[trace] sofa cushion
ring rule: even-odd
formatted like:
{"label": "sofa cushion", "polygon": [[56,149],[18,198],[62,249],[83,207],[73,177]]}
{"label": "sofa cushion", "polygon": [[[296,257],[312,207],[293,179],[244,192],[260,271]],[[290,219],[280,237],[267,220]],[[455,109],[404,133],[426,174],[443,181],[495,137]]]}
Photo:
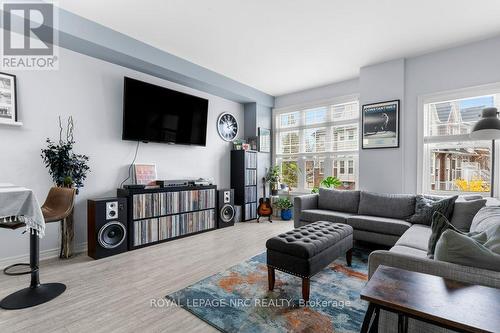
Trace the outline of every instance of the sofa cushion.
{"label": "sofa cushion", "polygon": [[413,215],[415,211],[415,195],[397,194],[379,194],[365,191],[361,191],[360,196],[360,200],[358,214],[392,218],[399,219],[406,219]]}
{"label": "sofa cushion", "polygon": [[450,221],[452,225],[462,232],[469,232],[472,222],[474,217],[482,207],[484,207],[486,203],[486,199],[476,200],[469,200],[465,199],[464,201],[460,200],[457,200],[454,205],[453,213]]}
{"label": "sofa cushion", "polygon": [[432,221],[431,228],[432,232],[428,244],[427,256],[432,259],[434,258],[434,254],[436,245],[443,232],[450,229],[460,233],[463,233],[456,228],[455,228],[445,216],[441,212],[436,211],[433,216]]}
{"label": "sofa cushion", "polygon": [[346,223],[347,218],[353,215],[352,213],[338,212],[329,210],[319,209],[311,209],[307,210],[303,210],[301,213],[301,220],[307,222],[326,221],[336,223]]}
{"label": "sofa cushion", "polygon": [[[441,236],[436,246],[435,255],[436,260],[449,262],[461,265],[474,267],[492,270],[500,272],[500,254],[495,253],[490,249],[472,237],[450,230],[446,230]],[[500,227],[492,226],[490,230],[500,231]]]}
{"label": "sofa cushion", "polygon": [[396,246],[404,246],[414,248],[426,252],[428,247],[428,242],[432,232],[431,228],[428,226],[415,224],[410,227],[400,238],[396,243]]}
{"label": "sofa cushion", "polygon": [[433,213],[437,211],[441,213],[448,219],[450,219],[453,212],[454,204],[458,197],[459,196],[455,196],[443,199],[439,198],[421,195],[416,196],[415,214],[406,220],[414,224],[418,224],[431,225]]}
{"label": "sofa cushion", "polygon": [[357,213],[359,204],[360,196],[360,191],[340,190],[320,188],[319,193],[318,208],[342,212]]}
{"label": "sofa cushion", "polygon": [[411,247],[395,245],[388,251],[395,253],[407,255],[415,257],[426,258],[427,254],[426,251],[425,251]]}
{"label": "sofa cushion", "polygon": [[494,225],[500,224],[500,206],[486,206],[481,208],[478,212],[474,217],[470,228],[470,232],[480,232],[484,231],[490,227]]}
{"label": "sofa cushion", "polygon": [[398,236],[403,234],[411,225],[411,224],[403,220],[390,218],[373,216],[361,215],[355,215],[347,218],[347,223],[352,226],[354,229],[368,231],[384,234],[396,235]]}

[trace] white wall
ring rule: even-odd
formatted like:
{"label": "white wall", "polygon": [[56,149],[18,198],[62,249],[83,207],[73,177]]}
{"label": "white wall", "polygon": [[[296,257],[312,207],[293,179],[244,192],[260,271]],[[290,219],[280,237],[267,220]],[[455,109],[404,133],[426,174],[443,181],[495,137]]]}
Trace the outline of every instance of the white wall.
{"label": "white wall", "polygon": [[417,112],[423,112],[418,109],[418,97],[423,95],[459,89],[500,82],[500,37],[490,39],[446,50],[412,58],[406,59],[406,93],[404,111],[405,118],[403,130],[405,139],[403,147],[404,151],[404,175],[402,180],[404,192],[413,192],[418,191],[417,186]]}
{"label": "white wall", "polygon": [[356,93],[360,94],[360,105],[367,103],[395,99],[401,99],[400,149],[360,150],[360,188],[371,191],[417,193],[417,164],[418,144],[417,139],[418,129],[417,124],[418,106],[418,96],[500,82],[500,36],[478,42],[414,57],[365,66],[361,68],[359,78],[277,97],[275,101],[276,108],[304,104]]}
{"label": "white wall", "polygon": [[[224,111],[234,113],[243,129],[243,105],[198,91],[67,50],[60,49],[60,69],[56,71],[23,71],[11,73],[17,75],[19,117],[25,126],[18,128],[0,125],[0,182],[9,182],[32,188],[41,204],[52,183],[40,157],[40,149],[44,147],[46,138],[58,139],[58,115],[65,119],[70,115],[74,116],[75,126],[76,152],[89,155],[91,172],[77,199],[75,214],[75,243],[77,247],[86,242],[86,199],[107,196],[114,196],[121,181],[125,179],[134,154],[136,142],[121,141],[122,116],[123,77],[128,76],[209,99],[209,111],[206,147],[176,146],[155,143],[141,144],[137,161],[157,163],[159,179],[191,177],[213,177],[218,187],[228,187],[230,183],[230,144],[221,140],[216,131],[216,118]],[[28,238],[19,231],[2,230],[0,234],[0,259],[28,254]],[[48,224],[46,237],[41,241],[41,251],[58,248],[58,224]]]}
{"label": "white wall", "polygon": [[359,80],[357,77],[356,79],[348,80],[319,87],[280,96],[275,98],[275,108],[282,108],[295,105],[299,105],[311,103],[323,100],[331,99],[336,97],[340,97],[359,93]]}
{"label": "white wall", "polygon": [[[402,192],[402,156],[402,152],[401,148],[393,148],[389,149],[359,149],[359,189],[385,193],[398,193]],[[404,105],[404,85],[405,63],[403,59],[400,59],[361,68],[360,73],[360,105],[392,100],[401,99],[401,105]],[[405,121],[402,117],[404,111],[400,111],[400,125]],[[400,145],[403,138],[400,134]],[[360,121],[360,130],[362,125]]]}

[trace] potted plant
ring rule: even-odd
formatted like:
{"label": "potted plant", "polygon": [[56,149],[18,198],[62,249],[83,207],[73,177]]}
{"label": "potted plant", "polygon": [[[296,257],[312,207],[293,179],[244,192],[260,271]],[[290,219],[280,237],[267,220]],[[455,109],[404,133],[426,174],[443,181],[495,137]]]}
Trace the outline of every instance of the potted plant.
{"label": "potted plant", "polygon": [[285,197],[283,198],[279,198],[276,203],[276,205],[281,211],[281,219],[286,221],[291,220],[292,216],[292,212],[291,208],[293,207],[293,203],[291,202],[289,198]]}
{"label": "potted plant", "polygon": [[277,165],[270,167],[266,176],[266,182],[268,182],[271,186],[271,194],[273,195],[277,195],[278,193],[278,186],[281,180],[280,169],[281,168]]}
{"label": "potted plant", "polygon": [[[337,188],[343,185],[342,184],[342,183],[338,178],[330,176],[325,178],[320,182],[320,187],[329,188]],[[312,193],[318,193],[319,191],[319,187],[314,187],[311,192]]]}
{"label": "potted plant", "polygon": [[[41,156],[44,163],[47,168],[52,179],[56,186],[76,188],[77,195],[79,190],[82,186],[90,169],[88,165],[89,157],[85,155],[74,153],[73,148],[75,143],[73,135],[73,131],[74,125],[72,117],[69,117],[66,129],[65,137],[63,137],[64,130],[62,124],[60,116],[59,119],[59,141],[55,142],[47,137],[47,147],[41,150]],[[72,212],[68,218],[63,221],[62,236],[62,243],[61,258],[68,258],[72,256],[73,224]]]}

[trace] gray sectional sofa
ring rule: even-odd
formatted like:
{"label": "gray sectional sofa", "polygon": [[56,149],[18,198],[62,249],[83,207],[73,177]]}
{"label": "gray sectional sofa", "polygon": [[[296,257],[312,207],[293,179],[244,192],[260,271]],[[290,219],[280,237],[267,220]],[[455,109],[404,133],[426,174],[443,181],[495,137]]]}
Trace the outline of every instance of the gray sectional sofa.
{"label": "gray sectional sofa", "polygon": [[[350,191],[346,192],[321,189],[319,194],[311,194],[294,198],[294,224],[296,228],[316,221],[326,221],[349,224],[354,228],[354,240],[358,240],[390,246],[390,250],[381,250],[373,251],[369,257],[369,277],[371,277],[379,265],[384,265],[448,278],[468,283],[500,288],[500,272],[491,270],[434,260],[427,257],[428,240],[431,234],[430,225],[412,224],[406,221],[415,211],[416,195],[397,195],[379,194],[361,191]],[[397,332],[397,316],[382,310],[379,325],[379,332]],[[450,332],[443,329],[410,319],[409,324],[409,332]],[[493,223],[500,224],[500,215],[493,218]],[[499,205],[499,201],[491,200],[486,205]],[[466,200],[460,197],[455,204],[456,208],[458,203]]]}
{"label": "gray sectional sofa", "polygon": [[354,229],[354,239],[390,246],[394,245],[405,232],[413,226],[405,220],[414,214],[416,197],[412,195],[399,195],[379,194],[361,191],[339,191],[320,189],[320,193],[301,196],[294,199],[294,226],[298,227],[316,221],[325,221],[350,224]]}

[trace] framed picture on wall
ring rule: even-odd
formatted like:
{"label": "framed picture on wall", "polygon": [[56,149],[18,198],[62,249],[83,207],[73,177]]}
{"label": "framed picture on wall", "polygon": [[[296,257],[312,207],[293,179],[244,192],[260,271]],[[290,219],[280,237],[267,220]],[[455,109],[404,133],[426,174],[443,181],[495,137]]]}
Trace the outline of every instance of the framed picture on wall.
{"label": "framed picture on wall", "polygon": [[135,184],[146,185],[156,180],[157,180],[157,173],[156,166],[155,164],[147,163],[136,163],[138,164],[134,164],[134,176]]}
{"label": "framed picture on wall", "polygon": [[250,146],[250,150],[257,151],[258,151],[258,137],[252,137],[247,139],[247,142]]}
{"label": "framed picture on wall", "polygon": [[0,123],[4,123],[8,124],[17,122],[17,107],[16,84],[16,76],[4,73],[0,73]]}
{"label": "framed picture on wall", "polygon": [[400,135],[399,122],[400,100],[389,101],[363,105],[362,110],[362,149],[398,148]]}
{"label": "framed picture on wall", "polygon": [[271,151],[271,131],[272,130],[259,127],[258,129],[259,147],[259,152],[270,153]]}

